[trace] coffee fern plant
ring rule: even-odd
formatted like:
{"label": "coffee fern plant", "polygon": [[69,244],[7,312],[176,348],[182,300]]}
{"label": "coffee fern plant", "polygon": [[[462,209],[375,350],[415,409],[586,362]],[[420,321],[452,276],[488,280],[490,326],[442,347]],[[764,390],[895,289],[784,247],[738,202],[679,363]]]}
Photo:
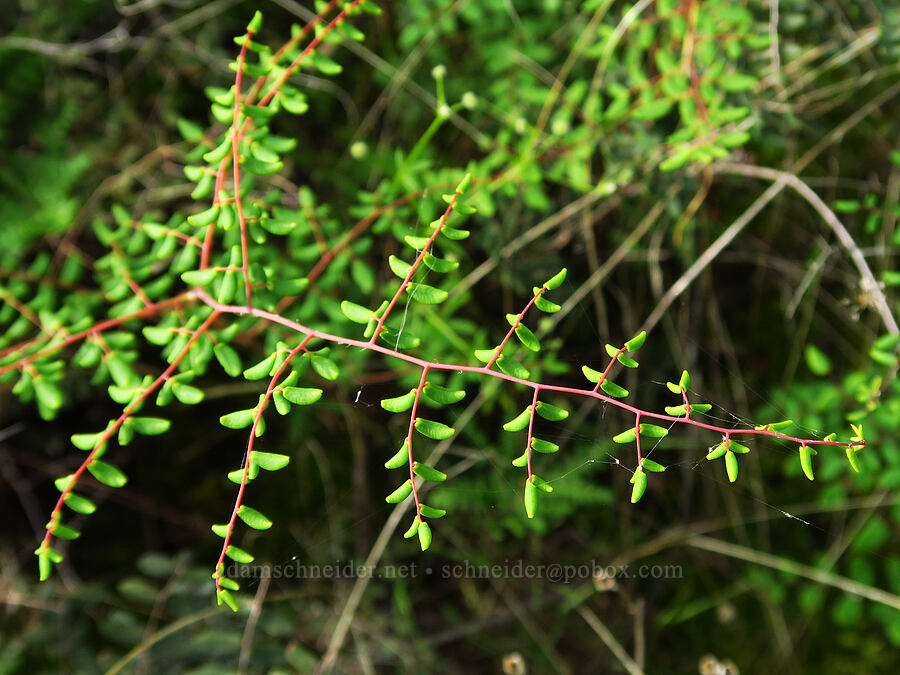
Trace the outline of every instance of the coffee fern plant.
{"label": "coffee fern plant", "polygon": [[[521,454],[507,459],[518,470],[525,517],[532,519],[556,488],[541,476],[543,459],[561,448],[547,437],[548,423],[564,426],[574,403],[587,399],[626,413],[628,426],[609,428],[608,439],[634,456],[615,459],[630,469],[630,502],[638,503],[667,467],[647,455],[676,426],[701,430],[715,441],[701,457],[721,463],[728,481],[735,482],[752,440],[769,439],[788,444],[805,478],[814,479],[817,454],[841,450],[855,471],[865,442],[859,417],[844,440],[791,434],[791,420],[748,426],[724,425],[708,415],[713,405],[698,398],[688,371],[672,366],[671,403],[661,411],[632,404],[618,371],[638,368],[637,351],[653,336],[645,331],[598,348],[581,367],[582,383],[553,376],[565,345],[552,337],[552,316],[562,309],[571,275],[566,268],[521,277],[521,308],[482,330],[463,332],[447,325],[471,295],[460,286],[460,270],[471,269],[467,240],[472,232],[488,232],[479,245],[501,247],[495,223],[499,194],[519,191],[527,208],[541,212],[547,205],[542,176],[592,199],[614,195],[632,180],[636,164],[650,164],[663,174],[695,165],[705,180],[673,232],[682,239],[708,188],[711,168],[749,140],[754,125],[746,94],[761,82],[736,63],[754,58],[770,45],[767,35],[754,32],[752,12],[738,4],[725,4],[716,14],[703,12],[699,3],[656,2],[652,20],[642,14],[648,3],[636,3],[616,25],[602,22],[611,2],[585,2],[591,33],[584,33],[572,53],[597,60],[593,76],[562,87],[558,79],[545,94],[535,118],[510,120],[520,136],[474,137],[484,156],[463,166],[431,167],[422,154],[449,123],[464,127],[482,104],[481,96],[466,90],[454,98],[448,85],[454,69],[439,64],[431,73],[435,88],[433,120],[408,151],[396,150],[392,175],[377,177],[357,187],[356,225],[348,228],[327,201],[305,184],[288,191],[285,175],[298,141],[280,129],[287,116],[309,116],[314,104],[296,76],[333,77],[342,73],[333,46],[365,40],[366,15],[381,13],[372,0],[331,1],[276,49],[260,39],[262,16],[258,11],[236,41],[231,87],[207,87],[212,126],[199,117],[178,119],[178,131],[189,145],[183,169],[196,207],[141,215],[120,204],[92,225],[98,253],[91,262],[82,255],[37,255],[24,273],[4,281],[0,380],[49,423],[66,407],[72,379],[87,376],[94,387],[104,387],[122,411],[102,426],[71,435],[75,450],[85,453],[76,469],[54,481],[59,494],[36,553],[41,580],[64,558],[58,542],[80,537],[71,517],[95,512],[86,476],[114,489],[129,482],[116,453],[139,436],[163,436],[170,431],[169,405],[196,406],[205,400],[204,378],[211,369],[255,384],[257,392],[241,409],[222,410],[217,423],[246,435],[227,478],[235,486],[232,508],[210,528],[222,545],[211,572],[218,602],[237,610],[238,581],[226,573],[227,562],[252,563],[255,556],[241,545],[245,530],[269,530],[278,515],[255,507],[256,484],[291,463],[291,452],[266,437],[267,421],[322,404],[331,384],[383,361],[397,370],[398,387],[379,405],[404,421],[384,468],[399,475],[385,502],[412,502],[412,517],[405,534],[428,550],[447,510],[424,503],[423,484],[448,481],[448,473],[427,460],[429,443],[456,438],[452,409],[488,381],[499,380],[521,398],[517,412],[496,430],[514,435]],[[896,332],[875,343],[873,359],[896,370]],[[657,142],[618,147],[616,140],[655,134]],[[626,31],[636,32],[616,62],[611,58]],[[607,159],[600,176],[590,159],[599,149]],[[150,372],[142,365],[151,349],[162,363]],[[372,150],[356,140],[349,152],[360,159]],[[861,205],[845,200],[837,211],[856,211]]]}

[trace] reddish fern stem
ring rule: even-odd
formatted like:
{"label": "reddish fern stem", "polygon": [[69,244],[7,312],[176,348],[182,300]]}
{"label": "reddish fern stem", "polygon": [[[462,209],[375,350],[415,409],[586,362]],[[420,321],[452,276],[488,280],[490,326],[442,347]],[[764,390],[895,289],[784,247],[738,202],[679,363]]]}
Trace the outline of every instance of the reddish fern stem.
{"label": "reddish fern stem", "polygon": [[419,384],[417,388],[411,412],[407,438],[408,448],[408,459],[410,479],[416,510],[416,518],[422,523],[421,510],[421,505],[418,494],[416,483],[416,477],[414,472],[415,464],[413,449],[413,437],[418,403],[423,389],[426,383],[426,379],[429,368],[427,365],[423,368]]}
{"label": "reddish fern stem", "polygon": [[[331,12],[340,0],[330,0],[327,6],[317,14],[305,25],[301,29],[298,33],[282,45],[270,58],[270,62],[273,66],[278,63],[287,51],[296,46],[317,24],[321,22],[325,15]],[[268,75],[263,75],[258,78],[249,92],[246,101],[249,104],[256,100],[256,98],[268,79]]]}
{"label": "reddish fern stem", "polygon": [[[283,75],[274,83],[272,88],[259,103],[259,107],[267,106],[285,83],[290,75],[324,38],[329,33],[346,18],[348,12],[363,0],[355,0],[324,27],[317,37],[311,42],[291,64]],[[201,253],[200,269],[204,269],[208,267],[214,241],[216,222],[208,224]],[[225,182],[228,159],[227,155],[221,162],[217,171],[213,204],[222,204],[220,197]],[[248,116],[243,122],[239,130],[233,134],[233,152],[244,136],[251,121]],[[330,9],[326,8],[303,30],[307,32],[313,26],[321,20],[321,16]],[[243,54],[249,37],[245,37],[244,45],[241,50]],[[240,91],[236,86],[236,105]],[[238,68],[238,76],[242,69]],[[237,197],[238,190],[234,189]],[[247,36],[251,34],[248,30]]]}
{"label": "reddish fern stem", "polygon": [[392,299],[382,315],[379,319],[373,334],[370,340],[370,344],[374,344],[383,329],[384,324],[393,308],[402,294],[407,288],[413,275],[424,258],[428,253],[431,246],[442,230],[449,216],[456,204],[461,192],[456,190],[452,199],[440,220],[433,234],[429,237],[422,250],[408,271],[403,281]]}
{"label": "reddish fern stem", "polygon": [[313,329],[302,324],[274,313],[258,309],[220,303],[198,288],[198,296],[218,312],[254,316],[292,329],[302,334],[336,344],[366,349],[399,359],[422,368],[427,367],[431,370],[455,371],[486,375],[525,386],[533,389],[537,387],[544,391],[551,391],[563,394],[593,398],[634,414],[670,423],[674,422],[725,434],[760,435],[810,445],[824,445],[846,447],[865,447],[865,441],[845,442],[799,438],[767,429],[728,429],[681,416],[677,417],[641,409],[609,396],[592,390],[539,383],[480,366],[472,366],[428,361],[372,342],[344,337]]}
{"label": "reddish fern stem", "polygon": [[536,408],[538,401],[538,395],[541,388],[540,386],[535,386],[534,389],[529,421],[526,446],[527,464],[527,479],[530,481],[533,475],[532,466],[532,452],[533,424],[536,413]]}
{"label": "reddish fern stem", "polygon": [[[149,305],[138,311],[119,317],[100,322],[83,331],[74,334],[59,343],[45,348],[35,353],[0,368],[0,375],[11,370],[21,367],[59,351],[93,334],[98,334],[132,320],[149,316],[154,314],[166,307],[179,304],[193,298],[195,292],[189,291],[172,298]],[[41,340],[46,336],[40,336],[6,349],[0,355],[0,360],[17,350],[24,350]]]}
{"label": "reddish fern stem", "polygon": [[524,318],[524,316],[546,289],[543,285],[527,304],[518,317],[498,347],[490,360],[485,367],[489,369],[498,359],[504,347]]}
{"label": "reddish fern stem", "polygon": [[617,351],[615,355],[611,358],[609,363],[601,375],[599,379],[594,388],[594,392],[598,392],[603,382],[606,381],[608,375],[611,369],[616,362],[619,356],[623,354],[627,351],[627,347],[622,347]]}
{"label": "reddish fern stem", "polygon": [[287,68],[273,85],[272,89],[262,98],[259,104],[261,106],[266,106],[274,97],[277,92],[293,74],[300,64],[322,41],[327,35],[345,20],[349,12],[364,0],[353,0],[326,25],[320,32]]}
{"label": "reddish fern stem", "polygon": [[638,469],[642,469],[642,458],[640,436],[640,420],[643,412],[637,412],[635,416],[635,423],[634,427],[636,436],[636,445],[637,463]]}
{"label": "reddish fern stem", "polygon": [[219,558],[215,567],[216,573],[215,580],[217,591],[221,591],[222,569],[227,550],[229,546],[248,481],[250,466],[250,455],[253,450],[257,429],[270,399],[276,389],[281,376],[294,357],[304,349],[313,336],[310,335],[304,338],[298,346],[292,350],[271,379],[263,399],[259,405],[250,432],[246,453],[244,459],[242,477],[235,503],[227,528]]}
{"label": "reddish fern stem", "polygon": [[684,403],[685,409],[685,417],[689,417],[691,411],[691,407],[687,395],[686,389],[683,385],[681,388],[681,392]]}
{"label": "reddish fern stem", "polygon": [[62,491],[51,514],[50,523],[39,548],[46,550],[49,546],[59,521],[61,511],[65,500],[71,493],[79,479],[88,468],[111,437],[154,391],[167,381],[170,376],[177,368],[197,339],[204,334],[218,317],[221,313],[214,310],[208,318],[198,328],[167,369],[139,394],[137,398],[126,407],[116,421],[102,433],[87,457],[72,475],[66,486]]}

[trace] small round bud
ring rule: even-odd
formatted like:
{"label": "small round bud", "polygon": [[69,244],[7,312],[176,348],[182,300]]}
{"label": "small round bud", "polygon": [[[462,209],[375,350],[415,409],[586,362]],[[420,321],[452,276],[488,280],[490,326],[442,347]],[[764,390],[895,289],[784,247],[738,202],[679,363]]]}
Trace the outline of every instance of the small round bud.
{"label": "small round bud", "polygon": [[526,133],[527,127],[527,123],[525,119],[521,117],[517,117],[514,122],[514,128],[517,133],[522,134]]}
{"label": "small round bud", "polygon": [[444,78],[446,74],[447,70],[445,65],[439,64],[432,69],[431,74],[434,79],[438,80]]}
{"label": "small round bud", "polygon": [[462,99],[462,104],[465,108],[469,109],[473,109],[477,106],[478,100],[476,95],[472,91],[468,91],[463,94]]}
{"label": "small round bud", "polygon": [[365,142],[361,141],[355,141],[351,146],[349,151],[351,156],[355,159],[359,160],[364,158],[368,153],[368,146]]}
{"label": "small round bud", "polygon": [[438,106],[437,113],[438,116],[445,119],[450,117],[452,113],[451,109],[448,105],[445,104]]}
{"label": "small round bud", "polygon": [[564,119],[557,119],[552,122],[551,130],[554,135],[563,135],[567,133],[570,129],[570,125],[568,120]]}

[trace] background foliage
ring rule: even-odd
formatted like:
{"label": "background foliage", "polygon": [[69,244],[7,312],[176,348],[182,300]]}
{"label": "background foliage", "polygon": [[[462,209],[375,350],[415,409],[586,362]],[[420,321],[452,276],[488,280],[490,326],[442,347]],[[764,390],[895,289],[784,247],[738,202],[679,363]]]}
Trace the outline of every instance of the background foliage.
{"label": "background foliage", "polygon": [[[402,253],[402,235],[425,230],[464,168],[474,174],[472,237],[447,251],[461,262],[447,302],[435,309],[410,308],[407,327],[427,357],[463,361],[503,336],[503,314],[519,312],[535,284],[567,266],[563,310],[536,328],[549,349],[525,362],[536,377],[564,383],[578,382],[581,363],[602,367],[602,346],[648,329],[640,372],[621,376],[640,406],[658,409],[673,402],[663,383],[685,369],[724,425],[792,418],[801,433],[817,436],[862,421],[869,444],[854,475],[840,451],[820,450],[813,484],[804,479],[794,449],[757,442],[734,486],[705,454],[718,439],[684,430],[655,451],[669,469],[635,508],[612,435],[628,422],[615,411],[589,404],[540,431],[563,450],[540,460],[555,489],[533,521],[524,519],[516,458],[521,440],[499,429],[527,403],[518,389],[458,379],[470,396],[445,418],[459,430],[440,462],[452,479],[427,496],[430,504],[449,510],[428,554],[397,536],[394,506],[383,503],[395,480],[381,466],[405,431],[377,402],[415,386],[419,373],[373,354],[335,349],[343,373],[316,406],[270,422],[267,441],[293,457],[289,470],[267,476],[252,502],[277,522],[264,536],[243,533],[260,563],[288,566],[353,562],[419,566],[411,577],[244,580],[241,613],[212,609],[209,572],[220,542],[209,531],[234,497],[225,475],[241,461],[242,435],[215,424],[220,415],[255,401],[260,384],[227,378],[212,366],[196,381],[207,393],[200,406],[166,408],[173,429],[166,436],[140,438],[114,455],[133,480],[119,491],[97,486],[90,494],[99,507],[51,581],[37,585],[32,551],[44,529],[55,480],[79,464],[67,439],[121,413],[86,369],[68,371],[59,413],[20,402],[5,384],[0,397],[4,527],[0,672],[47,672],[68,664],[87,672],[307,672],[333,657],[341,672],[513,672],[516,652],[531,672],[611,672],[623,669],[609,636],[649,672],[687,673],[729,660],[744,672],[877,672],[894,668],[900,635],[900,554],[896,546],[900,408],[895,337],[900,160],[896,133],[900,12],[885,2],[531,2],[410,0],[352,20],[366,38],[324,47],[343,72],[303,71],[290,82],[307,96],[307,114],[273,121],[277,134],[297,140],[281,172],[256,187],[274,190],[300,226],[266,253],[285,278],[306,274],[348,231],[356,234],[286,315],[310,317],[337,334],[355,330],[339,310],[344,298],[372,307],[391,290],[387,255]],[[222,131],[210,114],[206,88],[231,86],[235,43],[256,8],[265,11],[261,40],[276,47],[313,14],[296,2],[144,2],[17,3],[0,44],[0,251],[4,348],[30,334],[10,299],[51,291],[98,317],[128,299],[92,292],[110,278],[102,233],[115,227],[120,203],[135,221],[158,222],[196,210],[183,168],[193,162],[183,120]],[[442,577],[438,570],[470,565],[679,565],[677,578],[574,579]],[[250,366],[283,335],[274,329],[241,335],[234,344]],[[160,348],[142,342],[128,352],[136,371],[158,372]],[[830,212],[883,286],[863,279]],[[441,66],[451,118],[439,118],[434,67]],[[824,211],[788,178],[812,189]]]}

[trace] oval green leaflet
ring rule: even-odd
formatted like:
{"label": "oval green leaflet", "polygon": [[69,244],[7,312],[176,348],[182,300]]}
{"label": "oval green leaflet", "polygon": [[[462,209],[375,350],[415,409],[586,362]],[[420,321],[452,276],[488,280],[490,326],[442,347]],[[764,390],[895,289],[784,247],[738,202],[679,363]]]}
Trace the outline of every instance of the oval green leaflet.
{"label": "oval green leaflet", "polygon": [[385,468],[392,469],[400,468],[407,465],[409,456],[409,441],[406,439],[399,450],[384,464]]}
{"label": "oval green leaflet", "polygon": [[412,485],[410,479],[408,479],[384,499],[388,503],[399,503],[406,499],[412,492]]}
{"label": "oval green leaflet", "polygon": [[438,422],[433,421],[422,418],[417,418],[415,422],[414,427],[418,432],[425,436],[434,440],[444,440],[452,437],[455,432],[453,428]]}
{"label": "oval green leaflet", "polygon": [[637,503],[641,498],[646,490],[647,482],[647,475],[642,470],[638,469],[633,475],[630,481],[633,485],[631,499],[631,503]]}
{"label": "oval green leaflet", "polygon": [[432,533],[429,525],[427,522],[421,521],[418,527],[418,535],[422,552],[426,551],[430,546],[432,542]]}
{"label": "oval green leaflet", "polygon": [[316,402],[322,397],[323,390],[316,388],[292,387],[285,387],[281,392],[285,399],[293,404],[302,405],[308,405]]}
{"label": "oval green leaflet", "polygon": [[251,467],[256,467],[271,471],[277,471],[287,466],[290,460],[289,456],[281,454],[264,452],[253,450],[250,455],[250,463]]}
{"label": "oval green leaflet", "polygon": [[538,501],[537,488],[532,478],[527,479],[525,485],[524,502],[527,517],[530,519],[535,517]]}
{"label": "oval green leaflet", "polygon": [[449,405],[454,404],[462,400],[466,394],[464,390],[453,390],[430,382],[425,385],[422,391],[423,395],[431,401],[439,405]]}
{"label": "oval green leaflet", "polygon": [[799,449],[800,462],[803,473],[810,481],[814,481],[814,476],[811,459],[813,455],[817,455],[817,451],[805,444],[802,444]]}
{"label": "oval green leaflet", "polygon": [[447,475],[446,474],[430,466],[417,462],[416,462],[413,468],[414,473],[425,480],[435,482],[441,482],[447,479]]}
{"label": "oval green leaflet", "polygon": [[504,430],[510,432],[517,432],[526,428],[531,418],[531,406],[529,406],[514,418],[502,425]]}
{"label": "oval green leaflet", "polygon": [[410,391],[403,395],[393,398],[383,399],[380,403],[381,407],[390,412],[397,413],[403,412],[411,408],[416,398],[416,389],[411,389]]}
{"label": "oval green leaflet", "polygon": [[271,520],[259,511],[245,505],[241,505],[238,511],[238,515],[243,522],[253,529],[262,530],[269,529],[273,524]]}
{"label": "oval green leaflet", "polygon": [[738,463],[736,455],[730,450],[725,453],[726,472],[730,482],[736,482],[738,475]]}
{"label": "oval green leaflet", "polygon": [[536,406],[536,411],[538,415],[547,420],[552,421],[561,421],[566,419],[569,415],[569,411],[542,401],[539,401]]}
{"label": "oval green leaflet", "polygon": [[627,443],[633,442],[636,440],[637,436],[636,432],[634,428],[630,428],[613,437],[613,442],[622,444]]}

